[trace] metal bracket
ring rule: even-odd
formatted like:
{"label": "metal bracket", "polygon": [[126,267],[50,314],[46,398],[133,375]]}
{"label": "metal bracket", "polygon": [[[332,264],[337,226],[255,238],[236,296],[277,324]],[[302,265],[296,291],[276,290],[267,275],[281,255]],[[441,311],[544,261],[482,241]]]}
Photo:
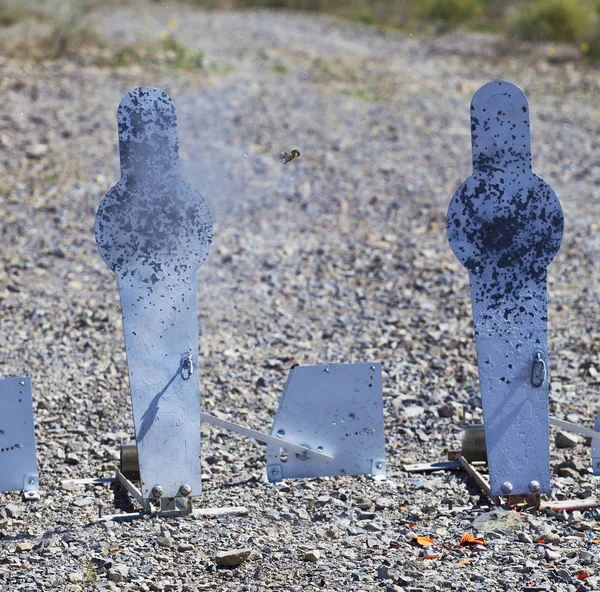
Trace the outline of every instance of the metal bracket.
{"label": "metal bracket", "polygon": [[[462,445],[461,454],[467,461],[471,463],[479,461],[487,462],[487,448],[484,433],[484,424],[462,425]],[[600,476],[600,412],[596,421],[595,429],[590,428],[551,416],[549,418],[549,425],[564,430],[591,438],[592,469],[595,476]],[[535,493],[539,490],[539,483],[533,480],[528,483],[528,488],[530,492]]]}
{"label": "metal bracket", "polygon": [[188,380],[192,377],[194,369],[193,358],[191,354],[187,352],[182,359],[182,364],[181,375],[184,380]]}
{"label": "metal bracket", "polygon": [[39,486],[39,477],[37,473],[33,473],[24,475],[23,482],[23,492],[22,496],[24,501],[36,501],[40,499]]}
{"label": "metal bracket", "polygon": [[23,492],[28,492],[35,491],[39,490],[39,478],[37,473],[33,473],[24,475],[23,482]]}
{"label": "metal bracket", "polygon": [[540,388],[544,383],[546,379],[547,374],[546,365],[544,360],[544,356],[543,352],[537,351],[535,355],[534,361],[532,365],[531,376],[531,383],[534,388]]}
{"label": "metal bracket", "polygon": [[164,514],[175,515],[186,515],[192,513],[193,509],[193,499],[195,496],[181,494],[174,497],[167,496],[163,497],[155,497],[145,498],[140,490],[117,468],[115,471],[115,478],[127,491],[143,512],[149,513],[152,515],[160,515]]}
{"label": "metal bracket", "polygon": [[267,475],[270,482],[278,482],[282,481],[283,477],[283,473],[282,468],[280,464],[275,464],[271,465],[267,465]]}
{"label": "metal bracket", "polygon": [[386,460],[374,460],[372,462],[370,475],[375,479],[386,479]]}

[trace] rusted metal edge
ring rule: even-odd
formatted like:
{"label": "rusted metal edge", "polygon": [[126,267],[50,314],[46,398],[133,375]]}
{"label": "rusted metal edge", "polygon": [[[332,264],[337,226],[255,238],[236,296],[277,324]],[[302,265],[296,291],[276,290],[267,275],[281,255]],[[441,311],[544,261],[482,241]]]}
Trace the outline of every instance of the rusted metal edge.
{"label": "rusted metal edge", "polygon": [[541,503],[541,509],[550,509],[558,511],[560,510],[571,511],[597,508],[599,504],[596,498],[590,498],[575,500],[559,500]]}
{"label": "rusted metal edge", "polygon": [[423,463],[407,464],[403,465],[403,469],[408,472],[431,472],[441,470],[452,470],[461,468],[459,461],[452,461],[427,463]]}
{"label": "rusted metal edge", "polygon": [[489,483],[487,481],[475,468],[475,467],[460,454],[458,455],[458,461],[463,468],[485,494],[495,505],[500,505],[500,497],[492,495]]}

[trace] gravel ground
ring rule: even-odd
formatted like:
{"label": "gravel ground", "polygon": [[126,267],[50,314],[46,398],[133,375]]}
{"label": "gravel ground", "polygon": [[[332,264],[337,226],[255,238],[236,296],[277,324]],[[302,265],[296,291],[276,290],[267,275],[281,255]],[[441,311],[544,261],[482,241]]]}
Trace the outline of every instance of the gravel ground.
{"label": "gravel ground", "polygon": [[[600,252],[599,71],[576,61],[550,63],[541,49],[513,48],[489,36],[462,33],[426,41],[321,17],[271,13],[209,13],[141,4],[96,14],[96,27],[112,43],[155,37],[175,17],[179,41],[206,53],[206,67],[193,73],[149,67],[108,68],[64,60],[36,63],[0,56],[0,348],[0,373],[32,376],[42,495],[39,502],[22,503],[18,494],[0,495],[0,590],[339,590],[590,590],[600,588],[599,547],[587,540],[600,538],[600,527],[594,513],[494,509],[463,472],[416,475],[402,471],[404,462],[446,460],[448,450],[459,448],[460,424],[482,420],[466,273],[454,257],[445,238],[445,211],[455,188],[471,174],[469,103],[473,92],[496,76],[519,84],[531,101],[534,169],[556,190],[566,215],[563,247],[549,270],[551,414],[591,426],[600,406],[597,262]],[[257,429],[270,428],[290,365],[378,360],[382,361],[388,479],[338,478],[266,484],[263,447],[208,425],[203,430],[204,507],[247,506],[249,515],[219,519],[151,519],[93,524],[99,505],[106,514],[123,505],[123,497],[106,486],[61,489],[62,479],[111,476],[121,443],[133,437],[117,282],[96,251],[93,232],[95,211],[102,197],[118,178],[116,108],[124,93],[141,84],[164,88],[177,103],[185,177],[207,197],[215,219],[215,242],[198,276],[203,409]],[[551,447],[553,500],[597,496],[588,446],[582,439],[572,448]],[[278,151],[299,148],[301,157],[284,166],[277,158]],[[465,532],[483,538],[483,544],[459,544]],[[420,547],[415,536],[431,537],[434,547]]]}

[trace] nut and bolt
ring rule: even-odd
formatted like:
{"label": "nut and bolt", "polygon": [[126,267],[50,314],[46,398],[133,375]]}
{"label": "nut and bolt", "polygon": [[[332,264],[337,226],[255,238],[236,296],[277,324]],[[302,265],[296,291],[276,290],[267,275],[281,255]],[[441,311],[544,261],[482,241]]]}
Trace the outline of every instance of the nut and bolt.
{"label": "nut and bolt", "polygon": [[152,489],[151,491],[152,495],[156,498],[158,498],[162,496],[164,491],[162,486],[158,484],[156,484]]}
{"label": "nut and bolt", "polygon": [[271,469],[271,473],[273,476],[277,476],[279,473],[279,469],[275,467]]}
{"label": "nut and bolt", "polygon": [[508,482],[504,482],[501,487],[502,492],[507,495],[510,494],[513,488],[512,484],[511,483],[507,481]]}
{"label": "nut and bolt", "polygon": [[375,371],[375,367],[373,364],[371,367],[370,365],[370,369],[373,373]]}
{"label": "nut and bolt", "polygon": [[379,470],[381,470],[383,468],[383,464],[382,462],[378,462],[375,464],[375,468]]}
{"label": "nut and bolt", "polygon": [[19,385],[21,386],[25,386],[25,382],[23,381],[19,381]]}
{"label": "nut and bolt", "polygon": [[540,484],[538,481],[534,480],[531,480],[528,486],[529,490],[533,493],[535,493],[539,492],[540,488]]}
{"label": "nut and bolt", "polygon": [[330,371],[328,367],[327,367],[325,368],[324,369],[324,373],[327,373],[327,375]]}
{"label": "nut and bolt", "polygon": [[180,492],[182,496],[187,496],[191,495],[192,491],[192,487],[188,484],[185,483],[180,486],[179,491]]}

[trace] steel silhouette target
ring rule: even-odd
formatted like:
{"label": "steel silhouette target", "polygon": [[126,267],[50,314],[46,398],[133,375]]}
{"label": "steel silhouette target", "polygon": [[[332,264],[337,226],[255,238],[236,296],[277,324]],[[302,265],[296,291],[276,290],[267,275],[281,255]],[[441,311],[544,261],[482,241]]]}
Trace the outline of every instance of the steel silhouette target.
{"label": "steel silhouette target", "polygon": [[509,82],[495,81],[485,85],[474,95],[471,106],[473,173],[457,190],[450,204],[447,216],[447,234],[453,252],[469,272],[473,316],[491,486],[493,495],[549,492],[549,436],[547,326],[547,268],[560,248],[564,224],[560,203],[549,185],[532,172],[531,161],[529,107],[526,97],[519,88]]}
{"label": "steel silhouette target", "polygon": [[174,104],[167,94],[155,88],[138,88],[126,95],[117,110],[121,166],[121,179],[104,197],[98,209],[95,228],[97,245],[105,262],[118,276],[134,420],[139,453],[142,494],[147,498],[197,495],[201,490],[200,465],[200,396],[198,370],[197,271],[207,257],[212,239],[212,219],[208,206],[200,194],[180,177],[176,112]]}

